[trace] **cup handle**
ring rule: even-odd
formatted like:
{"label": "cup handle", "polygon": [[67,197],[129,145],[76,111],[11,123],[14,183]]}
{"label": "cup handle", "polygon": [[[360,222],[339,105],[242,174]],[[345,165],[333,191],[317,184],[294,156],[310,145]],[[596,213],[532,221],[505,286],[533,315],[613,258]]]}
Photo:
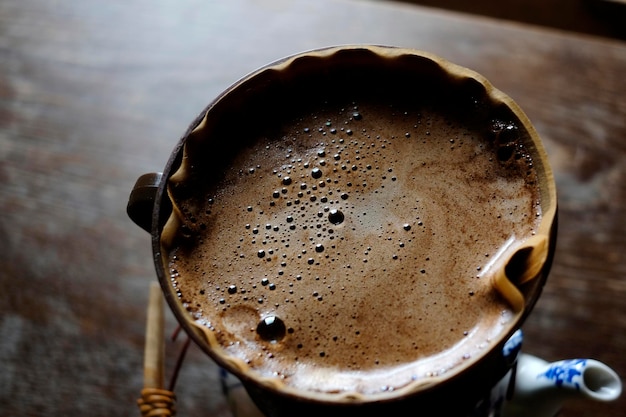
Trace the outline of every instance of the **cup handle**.
{"label": "cup handle", "polygon": [[134,222],[140,227],[149,233],[152,231],[152,214],[158,188],[163,176],[163,173],[147,173],[138,178],[131,192],[127,206],[127,213],[130,218]]}

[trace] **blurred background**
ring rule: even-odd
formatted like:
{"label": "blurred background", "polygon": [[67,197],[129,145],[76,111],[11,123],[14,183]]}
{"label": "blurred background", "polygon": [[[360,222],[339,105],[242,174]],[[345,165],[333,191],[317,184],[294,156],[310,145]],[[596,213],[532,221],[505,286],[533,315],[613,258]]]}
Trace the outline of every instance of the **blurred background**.
{"label": "blurred background", "polygon": [[[387,44],[423,49],[479,72],[521,104],[544,140],[559,188],[560,219],[559,242],[553,270],[540,301],[525,326],[525,349],[551,360],[582,355],[605,361],[626,376],[626,163],[626,55],[624,2],[614,0],[389,1],[385,0],[68,0],[0,0],[0,255],[0,416],[139,416],[136,400],[142,387],[143,349],[148,286],[155,278],[149,235],[131,222],[125,212],[130,191],[140,174],[161,170],[186,127],[211,100],[239,78],[269,62],[300,51],[334,44],[357,43]],[[180,416],[232,416],[221,390],[217,366],[193,345],[181,370],[176,390]],[[601,415],[626,416],[625,397],[613,404],[574,402],[564,410],[563,417]],[[167,378],[171,374],[185,338],[167,341]],[[168,311],[165,334],[172,334],[177,325]]]}

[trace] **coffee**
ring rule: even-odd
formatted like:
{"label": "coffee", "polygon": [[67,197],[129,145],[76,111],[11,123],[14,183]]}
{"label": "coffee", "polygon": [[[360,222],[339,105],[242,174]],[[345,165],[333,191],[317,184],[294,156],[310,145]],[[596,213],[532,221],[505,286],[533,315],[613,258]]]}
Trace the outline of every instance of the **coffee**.
{"label": "coffee", "polygon": [[237,99],[230,109],[237,115],[204,121],[188,140],[183,166],[170,180],[170,193],[176,209],[164,233],[163,245],[174,290],[193,321],[204,329],[231,363],[299,390],[332,393],[346,392],[370,395],[398,389],[445,374],[477,359],[508,331],[518,312],[506,295],[494,288],[494,274],[504,268],[504,252],[534,235],[541,220],[540,196],[527,133],[511,115],[500,109],[493,111],[474,94],[474,85],[442,89],[442,77],[400,90],[411,78],[402,76],[376,89],[343,88],[348,79],[335,76],[307,81],[306,91],[279,86],[279,94],[260,94],[267,99],[242,106]]}

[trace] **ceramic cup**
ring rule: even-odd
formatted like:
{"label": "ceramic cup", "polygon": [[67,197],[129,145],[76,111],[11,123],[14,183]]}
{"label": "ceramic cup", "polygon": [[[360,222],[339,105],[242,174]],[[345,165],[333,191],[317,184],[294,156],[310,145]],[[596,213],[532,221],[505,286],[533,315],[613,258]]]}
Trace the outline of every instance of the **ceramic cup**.
{"label": "ceramic cup", "polygon": [[[177,319],[195,343],[222,367],[240,379],[254,402],[268,416],[353,416],[393,414],[397,416],[430,413],[438,415],[488,415],[495,412],[490,400],[494,388],[512,368],[516,357],[504,348],[505,343],[520,327],[536,302],[548,273],[555,244],[557,203],[554,179],[541,141],[527,117],[512,99],[494,87],[481,75],[426,52],[392,47],[358,45],[326,48],[298,54],[270,64],[239,80],[208,105],[192,123],[175,147],[162,173],[143,175],[137,182],[130,197],[128,212],[132,219],[151,234],[155,266],[166,300]],[[536,194],[534,205],[519,210],[527,210],[522,216],[539,217],[530,235],[521,239],[504,237],[499,251],[490,254],[493,263],[485,262],[483,270],[491,268],[488,274],[478,271],[473,279],[486,279],[499,298],[505,299],[510,311],[496,333],[479,341],[460,338],[480,345],[480,349],[454,363],[431,372],[411,371],[410,361],[399,367],[413,375],[397,386],[388,386],[389,377],[380,383],[380,389],[360,389],[353,380],[345,391],[333,381],[333,370],[342,365],[320,366],[324,381],[321,386],[294,385],[278,371],[264,373],[253,366],[254,361],[234,352],[224,345],[243,343],[219,341],[222,330],[213,328],[220,310],[212,313],[205,309],[201,313],[184,298],[172,272],[170,253],[178,235],[189,233],[196,219],[187,225],[189,209],[181,207],[197,192],[195,169],[202,164],[216,164],[220,173],[237,157],[237,149],[252,146],[246,137],[255,126],[293,116],[308,96],[321,102],[335,93],[342,98],[354,96],[356,101],[382,98],[393,101],[396,95],[403,105],[414,100],[428,107],[431,99],[445,111],[448,102],[455,119],[487,128],[494,157],[504,164],[524,163],[534,174],[531,186]],[[342,135],[347,142],[368,132],[356,130],[361,114],[346,109],[345,125],[320,119],[319,126],[297,126],[298,135],[317,134],[327,146]],[[416,131],[392,140],[429,140],[426,119],[414,123]],[[281,354],[279,347],[298,335],[297,331],[265,345],[275,358]],[[457,137],[445,138],[446,148],[456,150],[470,143]],[[306,380],[309,371],[318,365],[305,363],[291,375]],[[260,320],[274,317],[260,311],[271,303],[260,298],[255,310]],[[484,197],[496,199],[495,208],[506,206],[508,200],[490,195]],[[413,218],[412,231],[418,233],[422,220]],[[466,162],[447,169],[464,170],[472,165]],[[294,173],[300,161],[294,159],[284,162],[291,165]],[[322,162],[328,167],[333,156],[329,153]],[[458,200],[456,206],[475,204],[467,200]],[[359,365],[353,366],[350,375],[359,374]],[[419,159],[421,155],[405,154],[406,158]],[[411,334],[398,334],[393,337],[412,338]],[[470,184],[475,173],[468,173],[466,177]],[[390,172],[384,180],[396,181]],[[259,335],[252,335],[252,342],[259,342]],[[470,216],[463,210],[454,216]],[[465,307],[445,306],[451,311]],[[291,188],[284,186],[283,193],[291,193]],[[320,152],[312,161],[320,163]],[[486,227],[481,229],[487,236],[491,231]],[[433,210],[433,217],[445,215]],[[473,331],[466,332],[464,337],[471,338]],[[411,300],[418,307],[421,299]],[[429,160],[435,168],[440,162]],[[363,165],[363,170],[378,168]],[[253,289],[260,292],[263,283]],[[438,230],[429,230],[434,237]],[[397,372],[391,365],[389,373]],[[335,204],[343,203],[338,196]]]}

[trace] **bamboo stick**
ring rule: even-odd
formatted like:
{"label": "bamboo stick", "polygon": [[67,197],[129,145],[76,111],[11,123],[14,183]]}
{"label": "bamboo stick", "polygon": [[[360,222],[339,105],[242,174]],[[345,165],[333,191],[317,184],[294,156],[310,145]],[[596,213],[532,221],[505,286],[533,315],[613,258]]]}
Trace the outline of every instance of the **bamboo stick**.
{"label": "bamboo stick", "polygon": [[147,311],[146,335],[144,357],[144,388],[155,388],[160,389],[164,387],[164,310],[161,289],[157,283],[152,282],[150,287],[149,300]]}

